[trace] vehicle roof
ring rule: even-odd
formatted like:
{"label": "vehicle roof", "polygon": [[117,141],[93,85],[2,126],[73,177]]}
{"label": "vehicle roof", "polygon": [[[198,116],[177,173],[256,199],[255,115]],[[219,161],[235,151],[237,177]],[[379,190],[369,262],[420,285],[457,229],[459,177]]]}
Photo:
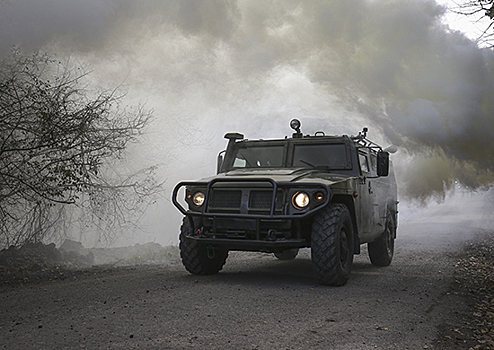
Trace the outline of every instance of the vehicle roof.
{"label": "vehicle roof", "polygon": [[345,135],[327,136],[329,135],[304,135],[303,137],[295,138],[291,138],[287,137],[278,139],[249,139],[237,140],[236,143],[238,144],[256,142],[270,143],[270,142],[274,143],[297,142],[326,142],[324,141],[333,142],[344,142],[353,141],[349,136]]}

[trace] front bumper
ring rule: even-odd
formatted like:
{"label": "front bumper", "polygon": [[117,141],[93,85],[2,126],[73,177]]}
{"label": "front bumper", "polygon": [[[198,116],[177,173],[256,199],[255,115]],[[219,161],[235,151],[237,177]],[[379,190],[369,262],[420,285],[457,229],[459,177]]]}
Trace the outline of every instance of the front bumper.
{"label": "front bumper", "polygon": [[[203,244],[225,247],[231,250],[281,251],[287,249],[305,247],[310,245],[301,227],[301,223],[307,218],[313,215],[318,211],[327,206],[330,199],[330,190],[326,185],[318,183],[280,183],[268,178],[259,178],[257,179],[215,179],[209,182],[181,182],[174,188],[172,201],[177,208],[193,222],[192,217],[200,218],[199,225],[187,238]],[[219,211],[211,202],[211,198],[215,191],[226,189],[242,189],[241,201],[238,205],[239,209],[235,212]],[[205,201],[200,210],[187,210],[179,202],[177,198],[179,190],[183,187],[205,188]],[[325,198],[314,206],[310,206],[302,210],[294,208],[290,200],[291,196],[298,191],[303,191],[310,193],[322,191]],[[251,203],[250,198],[252,193],[261,189],[269,192],[270,199],[263,211],[250,210]],[[283,200],[279,201],[281,195]]]}
{"label": "front bumper", "polygon": [[212,246],[229,250],[248,251],[275,252],[281,252],[288,249],[310,247],[310,242],[304,239],[297,239],[273,241],[261,240],[250,240],[244,239],[240,240],[230,239],[212,238],[197,236],[187,236],[186,238],[203,245]]}
{"label": "front bumper", "polygon": [[[176,185],[173,191],[172,198],[172,202],[183,215],[200,215],[206,217],[227,217],[250,218],[273,219],[290,219],[307,217],[324,207],[329,203],[330,195],[330,189],[325,184],[317,183],[295,183],[289,182],[279,183],[270,178],[238,179],[217,179],[207,182],[182,182]],[[245,185],[249,184],[254,188],[270,188],[271,195],[271,199],[269,207],[266,213],[256,214],[244,212],[231,213],[225,212],[212,212],[210,209],[211,195],[215,189],[233,188],[234,184],[238,184],[239,188],[246,188]],[[277,196],[280,192],[283,194],[292,192],[298,190],[304,190],[313,192],[317,190],[324,191],[324,200],[313,207],[310,206],[304,209],[297,210],[291,205],[290,201],[284,200],[282,204],[281,212],[277,205]],[[178,201],[177,196],[180,189],[187,186],[202,187],[206,188],[205,201],[200,210],[186,210]],[[248,208],[250,198],[243,196],[241,202],[240,208]]]}

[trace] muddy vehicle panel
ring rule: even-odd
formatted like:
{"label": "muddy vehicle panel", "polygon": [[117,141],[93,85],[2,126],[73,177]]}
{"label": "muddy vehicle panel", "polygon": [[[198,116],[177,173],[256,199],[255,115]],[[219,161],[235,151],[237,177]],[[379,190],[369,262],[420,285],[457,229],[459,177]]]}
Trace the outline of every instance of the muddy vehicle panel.
{"label": "muddy vehicle panel", "polygon": [[[185,216],[180,235],[180,248],[182,260],[187,270],[194,274],[212,274],[221,270],[230,250],[255,251],[270,253],[283,260],[295,258],[299,248],[310,247],[314,266],[322,284],[341,285],[346,283],[349,277],[354,254],[359,254],[361,244],[367,243],[371,262],[378,266],[386,266],[391,263],[396,235],[397,215],[397,197],[396,184],[388,152],[366,138],[367,129],[355,136],[327,136],[320,132],[313,136],[303,135],[300,131],[300,122],[294,120],[291,124],[295,131],[291,138],[271,140],[244,140],[242,134],[230,133],[225,135],[228,141],[227,149],[218,156],[218,175],[203,180],[178,183],[173,192],[172,201]],[[179,192],[184,194],[185,203],[178,200]]]}

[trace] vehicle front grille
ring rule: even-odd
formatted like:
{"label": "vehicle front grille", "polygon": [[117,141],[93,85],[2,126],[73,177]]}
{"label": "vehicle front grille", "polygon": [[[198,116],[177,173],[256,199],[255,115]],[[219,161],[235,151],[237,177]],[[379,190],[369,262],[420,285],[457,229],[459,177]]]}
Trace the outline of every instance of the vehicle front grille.
{"label": "vehicle front grille", "polygon": [[[273,192],[272,190],[244,188],[240,189],[225,189],[213,188],[210,193],[211,198],[208,202],[207,212],[212,213],[233,213],[246,214],[253,213],[267,215],[270,213],[272,201]],[[282,192],[280,189],[276,197],[275,211],[279,213],[281,211],[282,203]]]}
{"label": "vehicle front grille", "polygon": [[250,202],[249,207],[252,209],[268,209],[268,211],[271,207],[273,191],[251,191],[250,196]]}
{"label": "vehicle front grille", "polygon": [[218,208],[233,209],[240,208],[241,203],[242,191],[238,190],[213,190],[210,205],[211,208]]}

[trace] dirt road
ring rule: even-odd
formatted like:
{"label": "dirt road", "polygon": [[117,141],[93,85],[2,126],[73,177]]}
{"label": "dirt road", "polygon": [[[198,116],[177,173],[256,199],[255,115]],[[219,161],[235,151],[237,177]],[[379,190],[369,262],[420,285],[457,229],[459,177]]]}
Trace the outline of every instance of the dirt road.
{"label": "dirt road", "polygon": [[395,259],[389,268],[376,268],[370,264],[366,253],[356,256],[351,278],[346,286],[337,288],[318,285],[312,269],[309,250],[302,251],[294,261],[278,261],[271,255],[232,252],[222,273],[212,276],[194,276],[187,273],[181,265],[131,267],[108,270],[98,269],[69,279],[22,286],[0,286],[0,348],[13,349],[315,349],[468,349],[473,345],[458,337],[444,336],[445,332],[461,328],[461,321],[457,316],[469,311],[463,299],[451,290],[455,282],[453,271],[460,251],[465,243],[486,230],[479,225],[479,217],[485,214],[477,211],[474,217],[456,212],[456,204],[449,207],[436,207],[436,215],[425,220],[419,212],[406,212],[400,223]]}

